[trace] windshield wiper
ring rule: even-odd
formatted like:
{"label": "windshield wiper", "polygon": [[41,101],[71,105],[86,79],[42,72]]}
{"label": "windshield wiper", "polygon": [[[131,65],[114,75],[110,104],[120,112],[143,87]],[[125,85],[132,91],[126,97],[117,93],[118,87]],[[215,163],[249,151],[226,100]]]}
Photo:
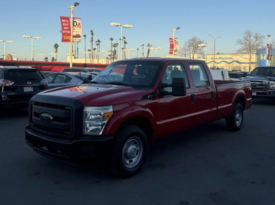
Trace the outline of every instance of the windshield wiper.
{"label": "windshield wiper", "polygon": [[108,83],[104,83],[107,84],[120,85],[128,86],[130,85],[120,82],[106,82]]}

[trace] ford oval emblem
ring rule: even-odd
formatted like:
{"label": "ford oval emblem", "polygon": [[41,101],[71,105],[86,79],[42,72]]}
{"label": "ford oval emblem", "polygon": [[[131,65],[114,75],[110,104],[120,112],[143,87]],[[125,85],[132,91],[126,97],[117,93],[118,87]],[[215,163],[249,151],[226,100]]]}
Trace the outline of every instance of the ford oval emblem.
{"label": "ford oval emblem", "polygon": [[27,84],[30,85],[33,83],[30,81],[28,81]]}
{"label": "ford oval emblem", "polygon": [[42,113],[40,116],[40,120],[45,123],[51,123],[53,121],[53,117],[49,114],[45,113]]}

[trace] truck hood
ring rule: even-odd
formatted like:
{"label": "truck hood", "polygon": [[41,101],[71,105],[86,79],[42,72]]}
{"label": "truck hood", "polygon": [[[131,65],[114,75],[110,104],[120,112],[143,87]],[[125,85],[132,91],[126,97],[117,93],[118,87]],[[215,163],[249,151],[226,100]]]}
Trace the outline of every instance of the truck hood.
{"label": "truck hood", "polygon": [[133,102],[141,100],[142,97],[149,93],[144,89],[142,90],[127,86],[115,85],[111,85],[93,84],[87,85],[83,84],[78,86],[71,86],[53,89],[40,93],[40,95],[55,96],[69,98],[77,99],[81,101],[85,106],[104,106],[125,103]]}
{"label": "truck hood", "polygon": [[243,78],[244,80],[249,81],[275,81],[275,77],[269,76],[247,76]]}

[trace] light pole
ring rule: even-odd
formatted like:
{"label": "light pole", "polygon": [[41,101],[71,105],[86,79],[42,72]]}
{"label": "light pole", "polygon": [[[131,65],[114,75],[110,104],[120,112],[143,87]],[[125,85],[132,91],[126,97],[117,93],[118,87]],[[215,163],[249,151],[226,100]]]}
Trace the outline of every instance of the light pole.
{"label": "light pole", "polygon": [[121,27],[121,31],[120,46],[120,60],[122,60],[122,29],[125,28],[132,28],[133,26],[129,24],[122,25],[119,23],[113,22],[109,25],[113,26],[117,26],[116,27],[120,26]]}
{"label": "light pole", "polygon": [[139,47],[138,49],[137,47],[137,59],[138,57]]}
{"label": "light pole", "polygon": [[39,56],[39,59],[41,62],[41,58],[40,57],[45,55],[42,53],[37,55]]}
{"label": "light pole", "polygon": [[[270,56],[272,54],[271,45],[270,46],[271,40],[271,35],[267,35],[267,36],[269,39],[269,45],[268,50],[269,48],[268,53]],[[268,64],[266,65],[270,66],[270,63],[271,59],[268,55],[268,63],[267,61]],[[270,52],[270,53],[269,54],[269,52]]]}
{"label": "light pole", "polygon": [[170,30],[173,32],[173,40],[174,46],[173,51],[173,55],[174,57],[175,45],[175,31],[180,29],[180,27],[178,27],[175,29]]}
{"label": "light pole", "polygon": [[70,59],[70,67],[72,67],[72,51],[73,47],[72,49],[73,45],[73,8],[79,5],[79,3],[77,2],[75,2],[74,5],[70,6],[69,8],[71,11],[71,26],[70,24],[71,28],[71,32],[70,43],[70,49],[69,53]]}
{"label": "light pole", "polygon": [[215,51],[216,39],[218,38],[222,38],[220,36],[216,37],[217,38],[213,37],[210,33],[209,36],[211,36],[214,40],[214,56],[213,67],[217,66],[216,65],[215,58]]}
{"label": "light pole", "polygon": [[85,57],[85,65],[86,63],[86,35],[84,35],[84,43]]}
{"label": "light pole", "polygon": [[37,39],[37,40],[42,38],[38,36],[36,36],[32,37],[28,35],[23,35],[23,38],[30,38],[31,40],[31,60],[33,61],[34,60],[33,49],[33,39]]}
{"label": "light pole", "polygon": [[204,47],[205,49],[205,63],[207,60],[207,44],[199,44],[198,47]]}
{"label": "light pole", "polygon": [[142,57],[144,57],[144,44],[141,45],[142,49]]}
{"label": "light pole", "polygon": [[5,60],[5,54],[6,56],[5,51],[5,44],[8,43],[13,43],[13,41],[7,40],[9,41],[1,40],[0,41],[1,42],[3,42],[4,46],[4,51],[3,60]]}

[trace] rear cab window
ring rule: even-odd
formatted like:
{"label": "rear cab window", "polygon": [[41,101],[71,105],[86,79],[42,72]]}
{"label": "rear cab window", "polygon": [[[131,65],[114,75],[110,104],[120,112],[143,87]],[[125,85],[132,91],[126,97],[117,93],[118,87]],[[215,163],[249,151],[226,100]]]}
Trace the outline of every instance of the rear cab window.
{"label": "rear cab window", "polygon": [[43,78],[39,71],[38,71],[35,69],[8,69],[4,71],[4,79],[12,81],[18,84],[25,84],[30,81],[30,82],[35,83],[40,83]]}

